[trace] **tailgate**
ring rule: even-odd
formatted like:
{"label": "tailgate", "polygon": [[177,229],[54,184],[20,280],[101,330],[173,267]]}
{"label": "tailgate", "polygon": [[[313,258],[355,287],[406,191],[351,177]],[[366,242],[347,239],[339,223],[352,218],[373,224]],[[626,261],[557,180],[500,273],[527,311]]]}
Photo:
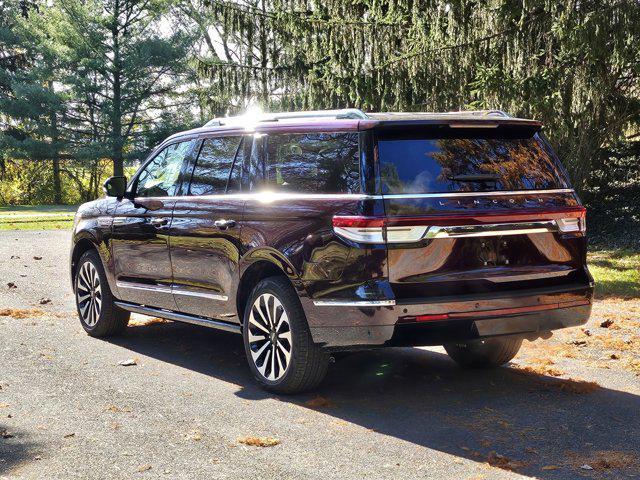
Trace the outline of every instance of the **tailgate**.
{"label": "tailgate", "polygon": [[585,211],[569,185],[561,165],[546,142],[531,128],[506,127],[489,129],[441,129],[433,131],[379,131],[377,143],[386,219],[389,279],[397,300],[409,300],[427,297],[529,289],[585,281]]}

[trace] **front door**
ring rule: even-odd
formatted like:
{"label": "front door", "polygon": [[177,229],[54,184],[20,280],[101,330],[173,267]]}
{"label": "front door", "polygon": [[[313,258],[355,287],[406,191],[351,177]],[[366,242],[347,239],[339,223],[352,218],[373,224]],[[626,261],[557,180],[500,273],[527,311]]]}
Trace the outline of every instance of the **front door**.
{"label": "front door", "polygon": [[123,198],[116,207],[113,224],[112,251],[114,259],[116,286],[119,299],[138,304],[175,310],[176,306],[171,293],[172,274],[168,243],[168,238],[173,210],[188,157],[196,142],[192,140],[169,145],[163,149],[141,169],[130,186],[129,198]]}
{"label": "front door", "polygon": [[180,312],[238,322],[235,300],[238,281],[238,264],[241,253],[240,233],[244,201],[238,194],[240,189],[240,174],[244,149],[242,136],[227,136],[215,138],[205,138],[194,166],[189,187],[183,196],[176,199],[173,220],[170,231],[170,248],[173,271],[173,291],[175,301]]}

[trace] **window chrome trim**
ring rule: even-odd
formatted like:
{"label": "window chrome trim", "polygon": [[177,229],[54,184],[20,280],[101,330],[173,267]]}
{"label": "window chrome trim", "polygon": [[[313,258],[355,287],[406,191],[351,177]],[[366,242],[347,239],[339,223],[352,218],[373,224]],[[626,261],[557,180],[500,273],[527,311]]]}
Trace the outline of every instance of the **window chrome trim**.
{"label": "window chrome trim", "polygon": [[[225,199],[254,200],[266,202],[271,202],[281,200],[303,199],[318,200],[334,199],[355,200],[373,200],[396,199],[427,198],[483,197],[488,196],[508,196],[565,193],[574,193],[574,190],[570,188],[562,189],[507,191],[467,192],[432,193],[385,194],[341,193],[330,194],[328,193],[296,193],[274,192],[236,193],[224,194],[202,195],[191,195],[190,197],[215,200]],[[186,196],[176,196],[172,197],[161,197],[167,200],[182,198]]]}
{"label": "window chrome trim", "polygon": [[396,300],[359,300],[355,301],[341,300],[314,300],[313,302],[315,306],[343,306],[366,307],[372,307],[395,306],[396,304]]}
{"label": "window chrome trim", "polygon": [[547,194],[556,193],[573,193],[575,190],[568,188],[564,188],[562,189],[534,190],[508,191],[498,191],[476,192],[461,192],[439,193],[409,194],[384,194],[379,197],[387,199],[420,198],[444,198],[467,197],[490,196],[502,196],[525,195]]}

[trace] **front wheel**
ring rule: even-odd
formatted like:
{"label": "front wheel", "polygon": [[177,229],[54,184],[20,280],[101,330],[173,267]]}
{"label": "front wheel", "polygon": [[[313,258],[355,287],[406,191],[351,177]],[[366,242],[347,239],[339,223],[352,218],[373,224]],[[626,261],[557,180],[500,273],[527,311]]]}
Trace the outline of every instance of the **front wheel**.
{"label": "front wheel", "polygon": [[128,324],[130,313],[119,308],[114,303],[114,298],[108,284],[99,254],[94,249],[84,253],[79,260],[75,274],[74,282],[77,310],[82,326],[89,335],[96,337],[115,335],[122,332]]}
{"label": "front wheel", "polygon": [[317,386],[325,376],[330,358],[318,345],[313,343],[305,315],[296,292],[285,277],[270,277],[259,282],[254,289],[245,308],[243,323],[243,335],[246,355],[252,372],[259,383],[268,390],[279,393],[291,394],[310,390]]}
{"label": "front wheel", "polygon": [[508,362],[514,358],[520,349],[522,342],[522,338],[512,337],[500,337],[473,341],[462,343],[455,343],[445,344],[444,347],[449,356],[457,363],[463,367],[478,368],[488,368],[500,366]]}

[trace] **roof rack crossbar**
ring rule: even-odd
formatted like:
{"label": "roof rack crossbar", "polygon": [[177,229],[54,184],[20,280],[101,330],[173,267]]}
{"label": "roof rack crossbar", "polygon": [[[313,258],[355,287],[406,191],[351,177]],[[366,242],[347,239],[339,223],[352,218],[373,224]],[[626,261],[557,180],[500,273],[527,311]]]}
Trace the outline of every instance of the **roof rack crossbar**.
{"label": "roof rack crossbar", "polygon": [[[283,119],[314,118],[356,119],[367,119],[369,118],[363,110],[352,108],[347,109],[307,111],[295,112],[263,113],[257,120],[259,122],[277,121]],[[226,117],[215,118],[207,122],[204,126],[219,126],[240,121],[246,117],[240,116]]]}

